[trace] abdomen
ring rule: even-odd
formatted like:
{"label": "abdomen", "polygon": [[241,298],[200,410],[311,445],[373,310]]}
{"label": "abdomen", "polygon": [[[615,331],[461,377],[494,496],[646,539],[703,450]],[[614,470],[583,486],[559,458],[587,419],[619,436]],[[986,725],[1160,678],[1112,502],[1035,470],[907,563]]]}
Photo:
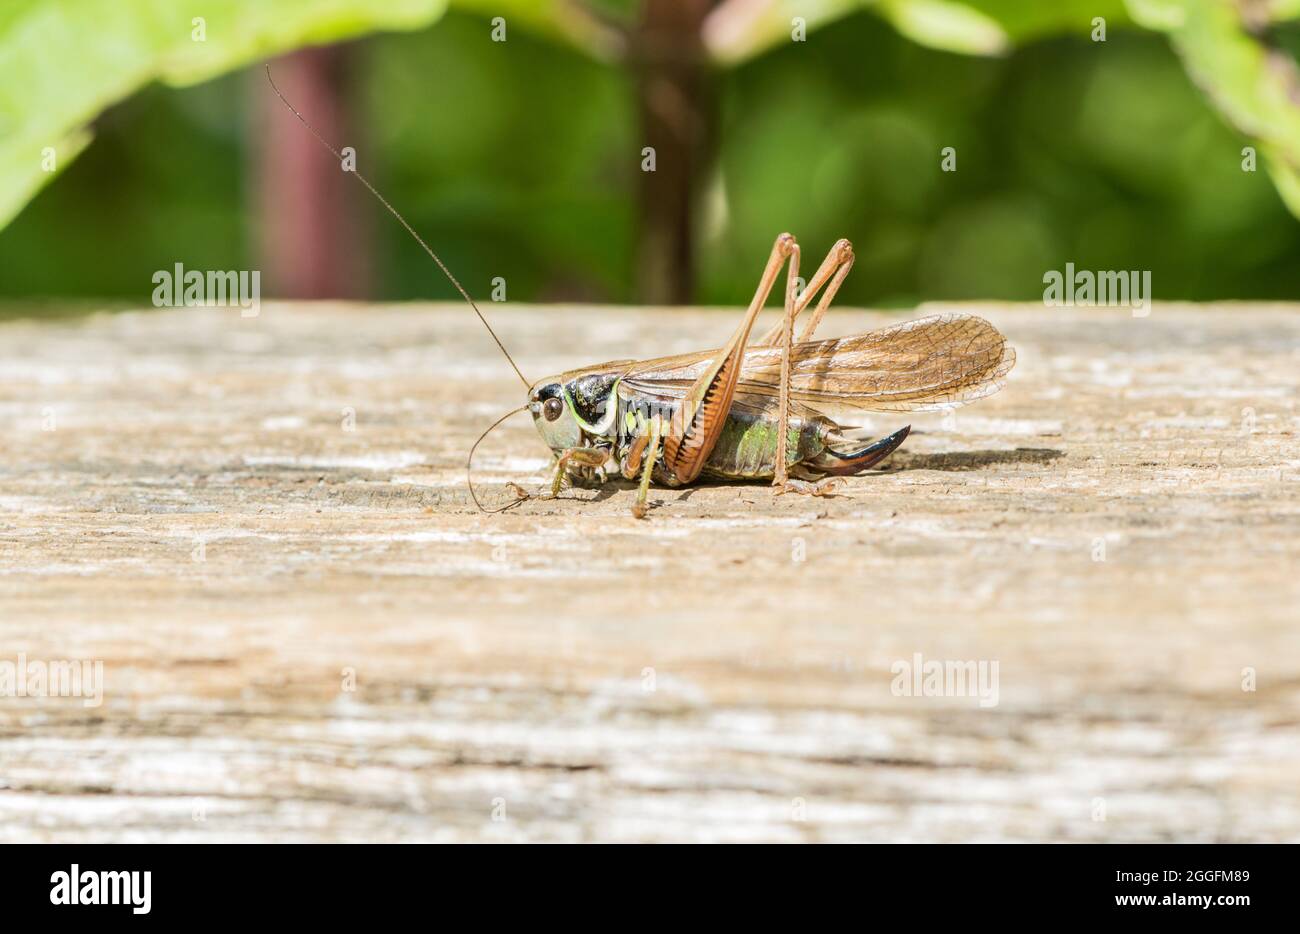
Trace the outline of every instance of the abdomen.
{"label": "abdomen", "polygon": [[[750,479],[770,478],[774,475],[777,444],[777,418],[770,412],[754,412],[733,408],[727,419],[720,437],[704,467],[703,476],[715,478]],[[785,460],[789,466],[821,453],[825,446],[821,441],[822,430],[818,419],[803,419],[792,414],[789,419]]]}
{"label": "abdomen", "polygon": [[[776,399],[771,399],[761,407],[743,402],[734,403],[719,438],[703,468],[702,477],[718,479],[751,479],[772,478],[775,467],[777,427]],[[620,453],[638,436],[645,433],[649,418],[658,413],[666,426],[674,424],[679,402],[654,401],[635,395],[621,398],[613,440]],[[822,439],[826,427],[835,427],[829,419],[800,407],[792,407],[788,425],[787,466],[815,457],[826,448]],[[656,479],[663,483],[667,480],[656,473]]]}

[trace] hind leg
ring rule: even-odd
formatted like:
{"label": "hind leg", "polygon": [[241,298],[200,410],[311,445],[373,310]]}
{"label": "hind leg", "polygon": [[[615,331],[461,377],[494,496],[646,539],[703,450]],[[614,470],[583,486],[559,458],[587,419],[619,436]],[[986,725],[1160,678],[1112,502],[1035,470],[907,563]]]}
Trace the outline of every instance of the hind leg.
{"label": "hind leg", "polygon": [[810,321],[799,338],[799,343],[810,339],[826,310],[852,266],[853,250],[848,240],[842,239],[834,245],[801,295],[795,295],[799,258],[798,248],[791,255],[788,269],[784,314],[779,324],[759,341],[759,346],[780,346],[782,352],[779,393],[778,428],[778,453],[775,459],[773,484],[778,495],[789,490],[804,492],[799,487],[790,487],[787,460],[792,347],[794,343],[793,330],[794,321],[816,294],[826,287]]}
{"label": "hind leg", "polygon": [[[850,241],[841,238],[831,249],[801,294],[797,296],[792,317],[797,318],[822,288],[826,286],[809,322],[795,342],[799,343],[810,340],[829,306],[852,267],[854,260],[854,253]],[[754,346],[776,346],[780,341],[785,329],[785,322],[781,321],[765,334]]]}
{"label": "hind leg", "polygon": [[[666,479],[678,485],[690,484],[698,477],[722,434],[737,390],[752,327],[783,267],[788,263],[785,322],[792,321],[794,280],[797,275],[799,248],[793,236],[784,232],[775,241],[758,288],[738,328],[686,390],[668,423],[662,426],[663,464]],[[782,426],[786,424],[788,411],[788,386],[782,390],[781,407]],[[787,352],[783,364],[783,373],[788,376],[789,356]]]}
{"label": "hind leg", "polygon": [[780,377],[778,423],[773,485],[778,495],[786,491],[788,483],[789,409],[791,355],[793,340],[793,323],[799,312],[796,301],[795,291],[800,255],[796,246],[788,259],[785,301],[785,312],[780,326],[781,366]]}
{"label": "hind leg", "polygon": [[843,483],[843,478],[838,476],[832,476],[816,480],[810,480],[788,479],[785,488],[782,492],[791,492],[818,497],[829,495],[833,493],[835,488]]}

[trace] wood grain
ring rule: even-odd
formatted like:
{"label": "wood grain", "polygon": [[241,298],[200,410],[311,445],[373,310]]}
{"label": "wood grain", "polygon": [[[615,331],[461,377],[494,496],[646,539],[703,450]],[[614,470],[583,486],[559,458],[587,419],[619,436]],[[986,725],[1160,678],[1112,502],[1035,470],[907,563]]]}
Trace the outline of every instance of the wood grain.
{"label": "wood grain", "polygon": [[[1300,307],[1157,305],[1146,319],[1124,311],[969,305],[925,307],[907,315],[832,311],[825,337],[953,309],[985,315],[1009,336],[1020,358],[1003,392],[949,416],[874,416],[863,423],[880,436],[910,421],[916,428],[887,470],[851,480],[834,498],[779,497],[745,484],[653,492],[647,521],[630,518],[631,486],[579,491],[484,518],[465,496],[464,453],[485,424],[522,401],[523,390],[469,313],[459,306],[264,305],[256,319],[225,309],[149,311],[0,325],[0,660],[100,660],[105,668],[102,704],[67,697],[0,697],[0,840],[776,840],[1300,841]],[[488,311],[529,378],[611,358],[661,355],[720,345],[739,312],[494,306]],[[923,660],[998,662],[997,705],[966,696],[898,696],[892,665]],[[484,442],[479,481],[499,501],[506,479],[540,486],[549,458],[523,416]]]}

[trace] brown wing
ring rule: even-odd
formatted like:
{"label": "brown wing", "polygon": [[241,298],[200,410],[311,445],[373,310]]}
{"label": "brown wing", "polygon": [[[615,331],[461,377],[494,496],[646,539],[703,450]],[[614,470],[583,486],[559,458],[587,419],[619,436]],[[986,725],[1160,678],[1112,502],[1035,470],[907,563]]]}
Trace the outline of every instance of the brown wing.
{"label": "brown wing", "polygon": [[[998,330],[982,318],[962,314],[936,315],[858,335],[797,344],[792,348],[790,397],[818,408],[838,408],[880,411],[908,411],[946,408],[995,393],[1015,362],[1015,354]],[[628,388],[672,398],[679,397],[706,366],[714,351],[644,361],[634,365],[623,379]],[[766,347],[746,350],[737,395],[776,395],[779,391],[781,349]]]}

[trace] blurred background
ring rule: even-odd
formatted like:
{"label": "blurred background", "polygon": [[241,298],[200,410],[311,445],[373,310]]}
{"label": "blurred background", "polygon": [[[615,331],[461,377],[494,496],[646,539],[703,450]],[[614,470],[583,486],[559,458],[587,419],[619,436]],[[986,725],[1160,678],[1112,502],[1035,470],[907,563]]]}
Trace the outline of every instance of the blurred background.
{"label": "blurred background", "polygon": [[[156,269],[261,269],[263,296],[397,300],[453,298],[451,287],[396,224],[278,104],[260,66],[270,60],[280,88],[336,145],[356,148],[358,168],[402,211],[476,297],[488,298],[495,276],[505,279],[508,300],[734,304],[748,301],[774,236],[785,229],[798,235],[810,270],[838,236],[853,240],[859,260],[841,295],[846,303],[901,307],[930,299],[1040,299],[1048,269],[1151,270],[1156,299],[1300,299],[1300,78],[1300,0],[916,0],[593,0],[589,2],[398,0],[378,5],[348,0],[212,0],[200,23],[192,6],[135,0],[6,0],[0,24],[0,300],[31,314],[48,297],[147,306]],[[956,171],[943,171],[944,147],[952,147]],[[654,149],[655,172],[643,171],[646,146]]]}

